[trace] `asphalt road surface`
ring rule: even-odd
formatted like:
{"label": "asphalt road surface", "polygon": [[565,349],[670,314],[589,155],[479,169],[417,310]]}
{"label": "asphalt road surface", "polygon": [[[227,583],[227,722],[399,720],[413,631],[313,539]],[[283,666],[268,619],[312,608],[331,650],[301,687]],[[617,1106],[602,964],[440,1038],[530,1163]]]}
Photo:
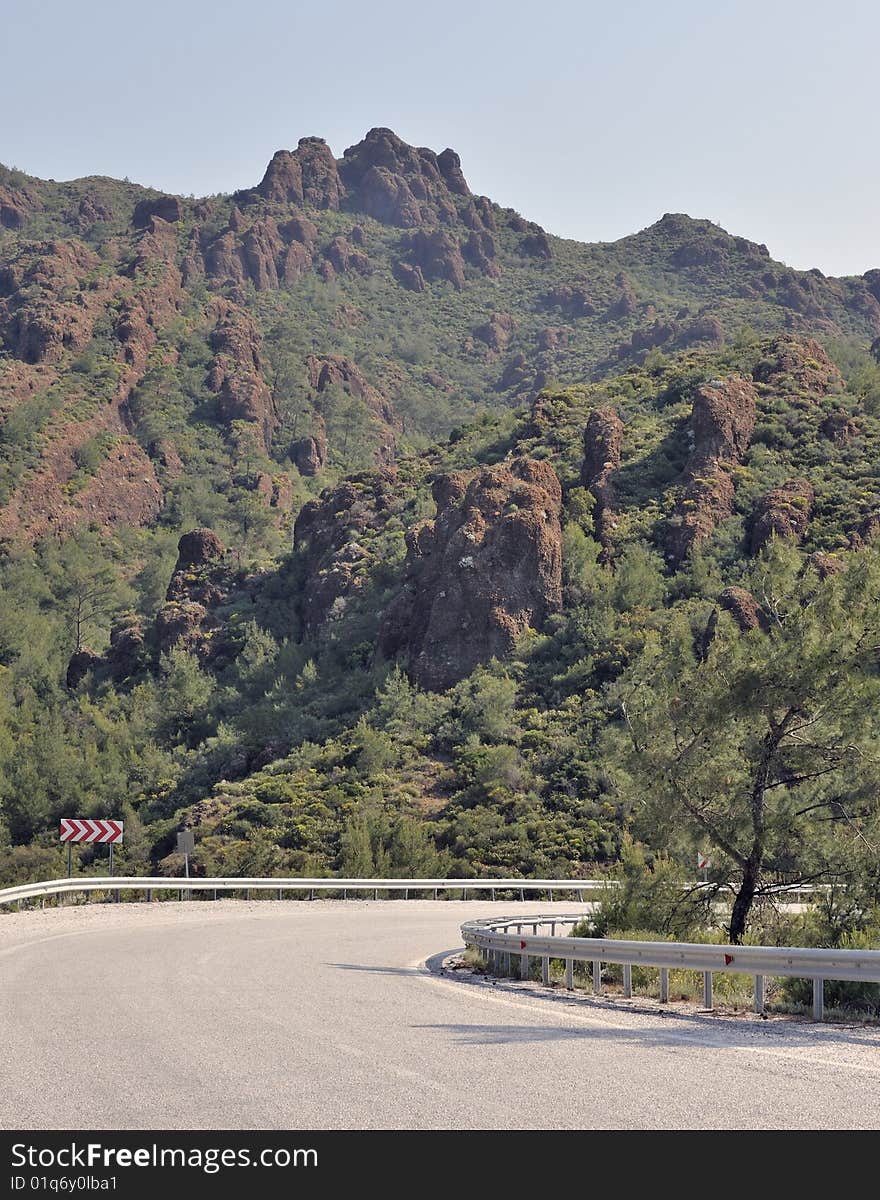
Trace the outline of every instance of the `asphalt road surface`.
{"label": "asphalt road surface", "polygon": [[540,996],[538,987],[471,982],[440,973],[434,956],[458,947],[461,920],[490,913],[572,911],[572,904],[457,902],[195,902],[107,905],[0,915],[0,1128],[358,1129],[391,1128],[880,1128],[880,1028],[814,1025],[781,1019],[719,1018],[671,1006],[665,1016],[640,1004]]}

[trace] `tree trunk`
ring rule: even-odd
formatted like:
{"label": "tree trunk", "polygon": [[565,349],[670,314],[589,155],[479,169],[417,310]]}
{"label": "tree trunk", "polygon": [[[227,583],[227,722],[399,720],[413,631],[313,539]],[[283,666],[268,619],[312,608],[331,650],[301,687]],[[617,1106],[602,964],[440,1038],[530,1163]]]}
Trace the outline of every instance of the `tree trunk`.
{"label": "tree trunk", "polygon": [[760,861],[750,857],[745,866],[739,890],[735,899],[732,911],[729,932],[731,943],[740,944],[746,927],[747,921],[754,899],[758,885],[760,869]]}

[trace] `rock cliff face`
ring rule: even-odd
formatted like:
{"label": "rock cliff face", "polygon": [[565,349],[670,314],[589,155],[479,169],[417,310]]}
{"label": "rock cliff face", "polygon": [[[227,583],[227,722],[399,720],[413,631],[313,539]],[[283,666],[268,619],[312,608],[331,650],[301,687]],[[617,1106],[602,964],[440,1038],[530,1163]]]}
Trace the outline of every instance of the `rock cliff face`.
{"label": "rock cliff face", "polygon": [[[356,364],[341,356],[329,355],[311,355],[307,360],[308,384],[319,396],[329,388],[336,387],[363,403],[374,425],[376,445],[375,458],[380,465],[388,465],[394,462],[396,438],[400,425],[390,400],[368,382]],[[323,453],[326,460],[326,436]]]}
{"label": "rock cliff face", "polygon": [[335,158],[323,138],[316,137],[300,138],[296,151],[279,150],[273,157],[260,184],[256,190],[260,197],[277,204],[289,204],[336,211],[344,195]]}
{"label": "rock cliff face", "polygon": [[155,623],[156,642],[162,653],[176,647],[199,653],[203,659],[210,657],[210,647],[204,637],[215,624],[210,619],[211,612],[223,598],[230,584],[230,572],[225,560],[225,546],[211,529],[197,529],[183,535],[178,542],[178,558],[166,595],[166,602],[157,615]]}
{"label": "rock cliff face", "polygon": [[345,151],[340,170],[353,206],[385,223],[411,228],[437,220],[449,223],[457,219],[456,197],[469,198],[470,194],[462,172],[458,155],[448,149],[438,156],[431,150],[409,146],[388,128],[373,128],[361,142]]}
{"label": "rock cliff face", "polygon": [[749,591],[736,585],[724,589],[717,598],[717,606],[712,610],[703,634],[701,650],[704,656],[708,653],[709,648],[716,635],[720,609],[728,612],[736,622],[741,632],[746,633],[758,628],[766,633],[770,626],[767,615]]}
{"label": "rock cliff face", "polygon": [[409,238],[409,247],[413,266],[419,270],[425,280],[447,280],[457,291],[461,291],[465,284],[465,269],[461,248],[457,240],[449,233],[441,229],[434,230],[419,230]]}
{"label": "rock cliff face", "polygon": [[100,260],[94,252],[75,238],[65,241],[57,240],[27,245],[0,273],[0,342],[12,356],[29,364],[57,362],[66,351],[79,352],[90,342],[98,309],[109,297],[106,290],[89,289],[86,282],[88,275],[96,270]]}
{"label": "rock cliff face", "polygon": [[251,318],[237,306],[225,301],[218,301],[215,307],[216,323],[210,339],[214,357],[208,374],[208,386],[217,395],[220,418],[224,423],[242,421],[252,425],[263,448],[268,451],[278,420],[273,399],[262,373],[261,338]]}
{"label": "rock cliff face", "polygon": [[598,408],[591,413],[584,434],[584,458],[581,474],[582,484],[594,495],[595,505],[593,514],[596,537],[603,547],[606,560],[610,549],[610,537],[615,521],[615,505],[616,501],[613,477],[621,462],[621,447],[624,429],[623,423],[615,410],[608,408]]}
{"label": "rock cliff face", "polygon": [[394,506],[396,474],[392,468],[352,475],[334,488],[325,489],[319,500],[310,501],[301,510],[294,527],[294,544],[302,574],[302,583],[298,606],[304,635],[310,638],[318,636],[327,624],[343,615],[350,599],[365,586],[371,555],[363,543],[365,534],[382,530]]}
{"label": "rock cliff face", "polygon": [[694,401],[691,422],[693,449],[682,478],[682,489],[678,498],[669,549],[672,560],[677,565],[685,559],[691,548],[707,538],[718,523],[731,515],[735,490],[730,469],[740,462],[749,445],[755,424],[757,395],[751,382],[738,375],[700,387]]}
{"label": "rock cliff face", "polygon": [[301,475],[311,477],[319,474],[326,464],[327,454],[327,442],[325,422],[321,416],[317,415],[315,419],[315,427],[313,433],[293,442],[290,449],[290,455]]}
{"label": "rock cliff face", "polygon": [[438,515],[408,533],[404,587],[385,615],[379,642],[379,651],[387,657],[402,656],[413,679],[426,688],[443,691],[482,663],[509,655],[517,638],[529,627],[540,628],[546,616],[561,606],[561,488],[549,464],[527,458],[513,462],[483,469],[470,478],[462,473],[440,476],[432,487]]}
{"label": "rock cliff face", "polygon": [[806,532],[814,500],[814,488],[808,479],[794,479],[772,490],[759,500],[753,513],[750,549],[753,555],[758,553],[774,536],[799,542]]}
{"label": "rock cliff face", "polygon": [[788,384],[798,390],[824,394],[843,390],[844,382],[839,370],[831,361],[823,348],[813,339],[784,334],[775,339],[753,373],[756,382],[765,383],[780,388]]}

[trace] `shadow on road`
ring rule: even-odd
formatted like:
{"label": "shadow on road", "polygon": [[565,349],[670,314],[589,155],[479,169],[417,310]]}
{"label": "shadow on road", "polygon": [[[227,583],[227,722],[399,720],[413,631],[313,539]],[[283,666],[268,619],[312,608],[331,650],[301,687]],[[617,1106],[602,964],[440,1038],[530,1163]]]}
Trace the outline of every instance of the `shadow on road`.
{"label": "shadow on road", "polygon": [[341,970],[376,974],[410,976],[424,973],[417,967],[408,968],[402,967],[394,967],[374,966],[362,964],[340,963],[325,963],[321,965]]}
{"label": "shadow on road", "polygon": [[668,1024],[665,1028],[647,1028],[641,1024],[628,1031],[619,1025],[609,1026],[462,1024],[417,1025],[412,1028],[446,1032],[460,1045],[481,1045],[562,1041],[613,1041],[625,1043],[679,1046],[689,1043],[703,1047],[732,1048],[770,1042],[784,1044],[785,1048],[817,1048],[823,1044],[852,1043],[864,1049],[878,1051],[875,1070],[880,1071],[880,1040],[850,1035],[832,1027],[799,1026],[790,1022],[751,1024],[738,1028],[734,1022],[710,1017],[690,1018],[683,1014],[660,1014]]}

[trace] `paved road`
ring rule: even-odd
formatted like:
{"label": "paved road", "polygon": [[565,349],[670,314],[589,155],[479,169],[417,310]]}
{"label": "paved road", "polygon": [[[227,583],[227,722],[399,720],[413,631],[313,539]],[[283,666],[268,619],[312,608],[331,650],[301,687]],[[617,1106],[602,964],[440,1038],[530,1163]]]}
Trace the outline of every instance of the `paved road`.
{"label": "paved road", "polygon": [[563,997],[545,999],[505,985],[468,984],[426,971],[425,959],[457,946],[460,920],[485,913],[551,911],[553,905],[438,902],[224,902],[104,906],[1,915],[0,924],[0,1127],[5,1128],[685,1128],[880,1128],[880,1031],[674,1013],[665,1016]]}

